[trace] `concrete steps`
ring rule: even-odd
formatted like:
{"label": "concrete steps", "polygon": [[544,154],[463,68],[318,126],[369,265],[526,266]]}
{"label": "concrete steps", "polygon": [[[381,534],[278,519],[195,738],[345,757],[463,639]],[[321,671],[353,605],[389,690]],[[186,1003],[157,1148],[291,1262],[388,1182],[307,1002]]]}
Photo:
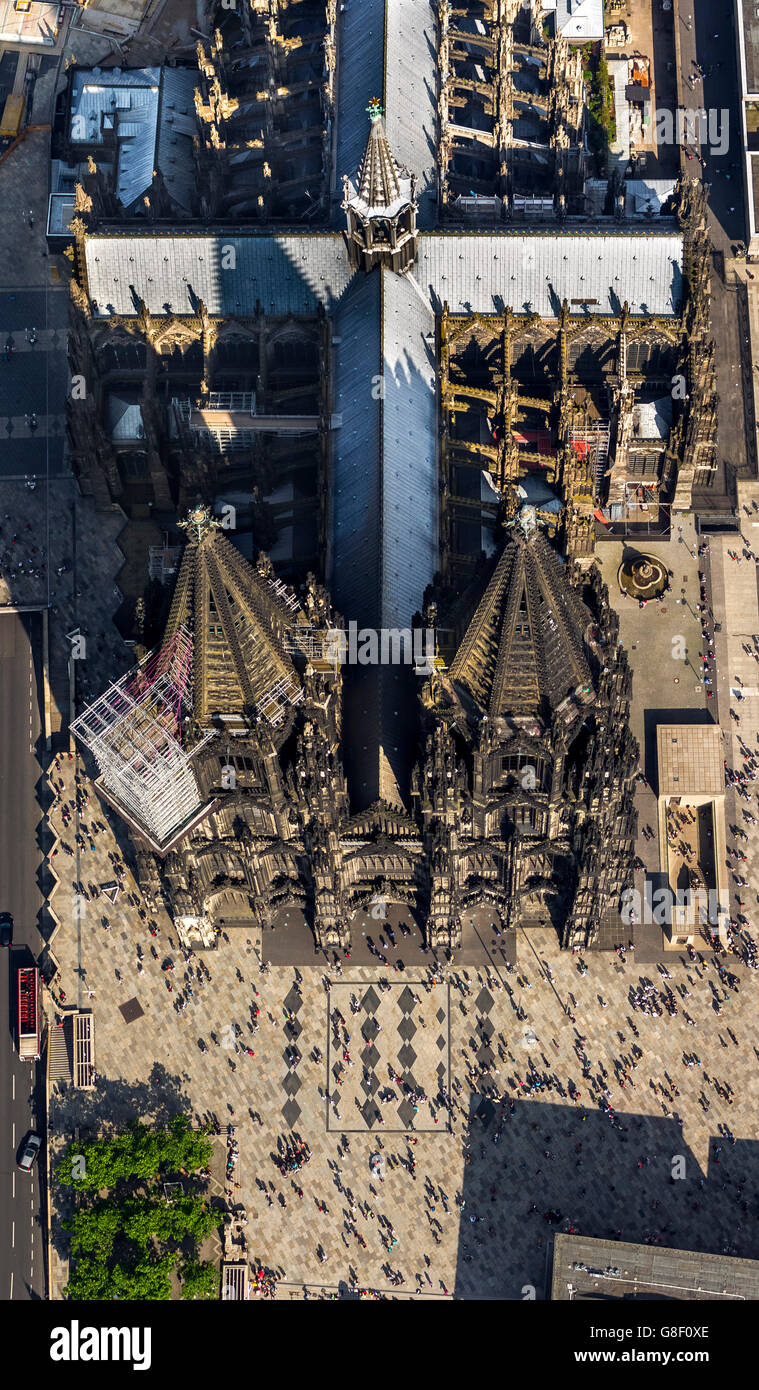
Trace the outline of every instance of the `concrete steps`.
{"label": "concrete steps", "polygon": [[70,1086],[73,1082],[73,1021],[70,1017],[65,1019],[63,1026],[58,1028],[53,1022],[48,1031],[47,1065],[48,1077],[48,1095],[60,1082]]}

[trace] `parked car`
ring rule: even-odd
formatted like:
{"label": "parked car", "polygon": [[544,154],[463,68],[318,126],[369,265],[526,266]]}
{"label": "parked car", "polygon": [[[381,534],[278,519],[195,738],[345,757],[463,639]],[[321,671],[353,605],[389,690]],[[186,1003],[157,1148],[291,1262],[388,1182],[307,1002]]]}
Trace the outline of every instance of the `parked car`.
{"label": "parked car", "polygon": [[22,1154],[18,1161],[18,1166],[22,1171],[31,1172],[32,1168],[40,1150],[42,1142],[41,1138],[36,1134],[32,1132],[29,1135],[25,1143]]}
{"label": "parked car", "polygon": [[0,915],[0,947],[8,947],[12,944],[13,930],[13,918],[9,912],[2,912]]}

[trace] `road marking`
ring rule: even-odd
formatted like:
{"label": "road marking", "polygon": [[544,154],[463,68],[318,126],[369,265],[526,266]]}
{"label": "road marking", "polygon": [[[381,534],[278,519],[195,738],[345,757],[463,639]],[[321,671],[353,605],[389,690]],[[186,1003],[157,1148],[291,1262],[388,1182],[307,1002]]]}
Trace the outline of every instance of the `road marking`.
{"label": "road marking", "polygon": [[10,1280],[10,1299],[14,1299],[13,1298],[14,1273],[11,1271]]}
{"label": "road marking", "polygon": [[15,1072],[12,1077],[12,1099],[15,1100]]}
{"label": "road marking", "polygon": [[15,1120],[12,1125],[12,1145],[15,1149],[16,1143],[16,1139],[15,1130],[16,1132]]}
{"label": "road marking", "polygon": [[12,1249],[15,1249],[15,1220],[12,1223]]}

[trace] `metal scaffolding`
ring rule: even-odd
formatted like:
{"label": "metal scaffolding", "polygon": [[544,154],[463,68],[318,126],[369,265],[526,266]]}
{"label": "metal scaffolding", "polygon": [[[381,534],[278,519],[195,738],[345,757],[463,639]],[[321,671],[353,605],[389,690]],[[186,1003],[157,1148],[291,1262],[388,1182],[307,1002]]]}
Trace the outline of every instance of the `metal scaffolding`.
{"label": "metal scaffolding", "polygon": [[288,704],[297,705],[303,698],[303,688],[296,685],[289,675],[285,675],[266,691],[264,695],[259,699],[258,706],[265,718],[274,726],[279,725],[285,717]]}
{"label": "metal scaffolding", "polygon": [[299,609],[299,601],[296,595],[291,592],[283,581],[269,576],[268,581],[269,585],[277,596],[292,612],[297,613]]}
{"label": "metal scaffolding", "polygon": [[580,457],[589,459],[594,489],[594,502],[598,503],[601,498],[608,458],[610,433],[608,421],[599,420],[594,422],[589,422],[583,427],[569,430],[568,443]]}
{"label": "metal scaffolding", "polygon": [[201,800],[190,757],[180,744],[183,705],[187,702],[190,690],[192,645],[188,630],[181,626],[171,641],[112,686],[71,724],[72,733],[94,754],[106,789],[159,844],[167,843],[173,832],[200,808]]}

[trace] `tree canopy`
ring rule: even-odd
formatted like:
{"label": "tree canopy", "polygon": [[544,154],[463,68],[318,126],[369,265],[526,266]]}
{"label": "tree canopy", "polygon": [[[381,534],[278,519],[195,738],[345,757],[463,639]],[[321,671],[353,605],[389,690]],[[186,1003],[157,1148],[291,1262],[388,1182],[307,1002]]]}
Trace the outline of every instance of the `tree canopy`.
{"label": "tree canopy", "polygon": [[165,1129],[150,1128],[137,1119],[122,1133],[110,1139],[100,1139],[72,1142],[57,1166],[56,1174],[59,1184],[72,1186],[79,1191],[95,1191],[112,1187],[122,1180],[146,1179],[156,1177],[161,1173],[175,1174],[185,1170],[190,1171],[206,1166],[211,1156],[212,1146],[206,1135],[191,1128],[187,1116],[181,1115],[174,1118]]}
{"label": "tree canopy", "polygon": [[[71,1269],[65,1295],[70,1299],[166,1300],[172,1296],[171,1273],[176,1270],[184,1299],[214,1298],[218,1287],[218,1273],[213,1265],[198,1259],[199,1246],[219,1224],[219,1218],[200,1190],[193,1191],[191,1173],[209,1163],[213,1147],[205,1133],[192,1130],[186,1116],[179,1116],[164,1129],[148,1127],[137,1120],[115,1138],[71,1142],[55,1170],[59,1185],[69,1184],[76,1192],[74,1213],[61,1222],[70,1237]],[[162,1182],[183,1176],[185,1189],[167,1201]]]}

